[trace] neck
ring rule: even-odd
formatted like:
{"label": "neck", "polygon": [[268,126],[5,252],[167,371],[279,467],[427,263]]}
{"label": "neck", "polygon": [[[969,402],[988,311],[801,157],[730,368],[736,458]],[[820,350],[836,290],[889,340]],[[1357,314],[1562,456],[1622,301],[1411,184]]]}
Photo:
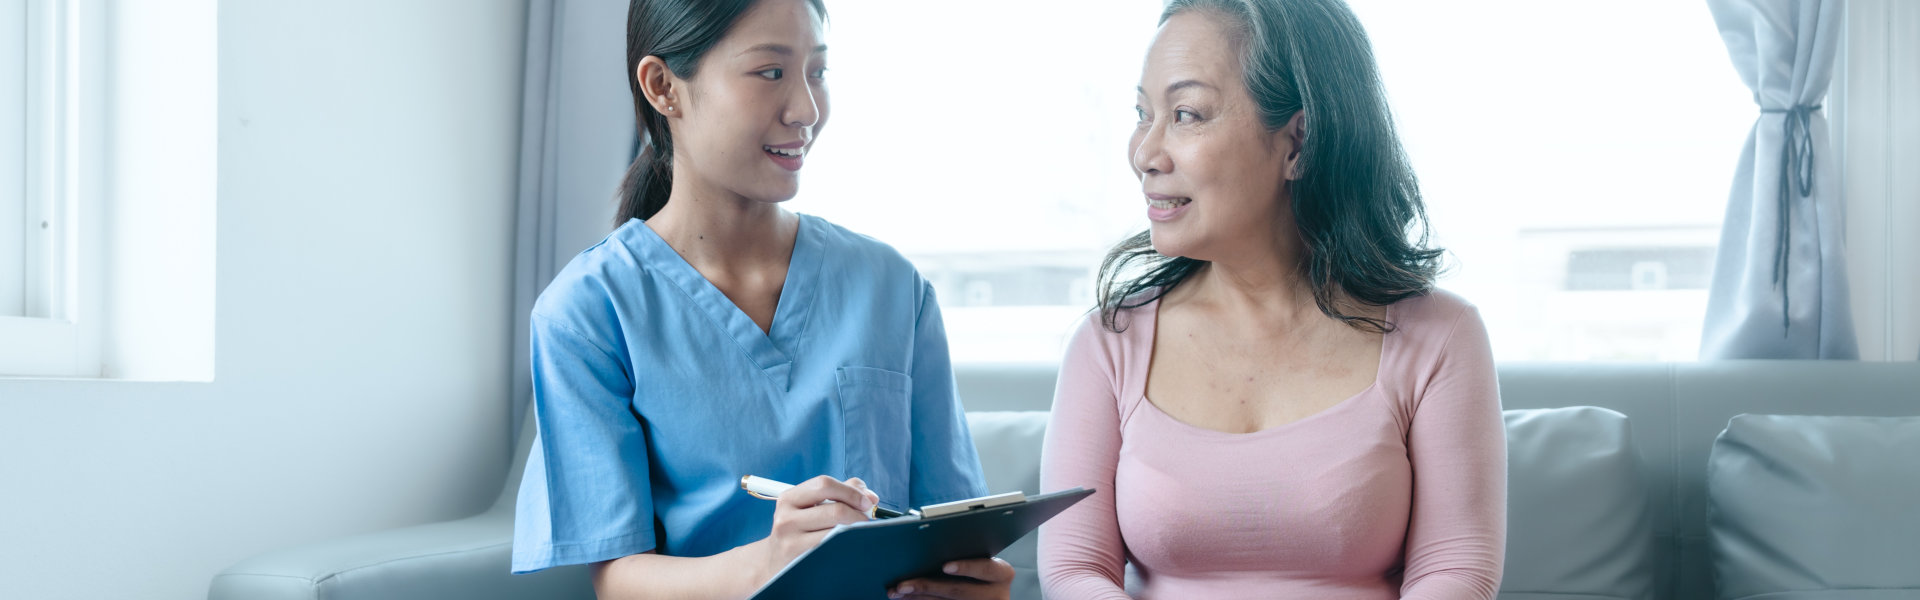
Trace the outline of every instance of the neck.
{"label": "neck", "polygon": [[1223,253],[1194,276],[1192,296],[1221,310],[1252,321],[1281,325],[1302,323],[1322,317],[1303,269],[1304,245],[1297,233],[1291,231],[1291,220],[1287,220],[1271,239],[1250,244],[1246,247]]}
{"label": "neck", "polygon": [[702,189],[689,174],[676,167],[673,187],[666,205],[646,222],[648,226],[691,264],[704,271],[710,267],[727,271],[767,264],[785,265],[790,257],[798,226],[798,216],[773,203],[751,200],[729,192]]}

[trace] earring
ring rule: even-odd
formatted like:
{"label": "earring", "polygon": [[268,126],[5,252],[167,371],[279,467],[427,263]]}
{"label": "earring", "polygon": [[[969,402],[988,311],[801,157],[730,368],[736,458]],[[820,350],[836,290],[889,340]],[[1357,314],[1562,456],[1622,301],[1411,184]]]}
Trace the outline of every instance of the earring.
{"label": "earring", "polygon": [[671,112],[675,110],[675,107],[670,106],[666,109]]}

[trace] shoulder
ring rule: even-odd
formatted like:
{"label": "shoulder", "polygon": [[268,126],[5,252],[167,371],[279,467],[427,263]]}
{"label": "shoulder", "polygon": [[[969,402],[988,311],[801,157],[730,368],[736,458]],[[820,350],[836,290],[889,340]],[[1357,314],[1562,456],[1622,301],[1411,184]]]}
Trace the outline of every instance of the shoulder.
{"label": "shoulder", "polygon": [[635,236],[640,233],[640,222],[635,220],[619,227],[598,243],[582,251],[569,261],[543,290],[534,304],[530,318],[535,329],[557,326],[581,335],[619,331],[618,298],[640,283],[646,272],[646,266],[635,250]]}
{"label": "shoulder", "polygon": [[[1494,362],[1488,334],[1477,307],[1457,294],[1436,288],[1429,293],[1395,303],[1390,315],[1396,330],[1389,335],[1393,356],[1390,360],[1396,371],[1402,372],[1409,382],[1423,389],[1432,381],[1448,376],[1493,377]],[[1382,370],[1386,372],[1388,363],[1383,362]]]}
{"label": "shoulder", "polygon": [[869,274],[878,277],[923,279],[909,260],[892,246],[870,236],[856,232],[816,216],[800,214],[802,235],[817,235],[816,247],[820,249],[822,257],[831,268],[848,270],[850,275]]}
{"label": "shoulder", "polygon": [[886,243],[815,216],[801,215],[801,234],[814,236],[816,277],[846,302],[848,307],[871,312],[876,320],[904,309],[906,317],[915,318],[938,306],[933,286],[904,255]]}
{"label": "shoulder", "polygon": [[1155,299],[1135,307],[1117,309],[1113,315],[1112,327],[1108,326],[1102,311],[1097,308],[1082,318],[1069,340],[1063,365],[1083,369],[1092,369],[1117,380],[1133,366],[1144,368],[1150,357],[1159,300]]}
{"label": "shoulder", "polygon": [[1436,287],[1424,294],[1401,300],[1391,306],[1389,319],[1395,329],[1395,335],[1429,341],[1444,345],[1448,339],[1462,332],[1484,336],[1484,326],[1477,306],[1456,293]]}

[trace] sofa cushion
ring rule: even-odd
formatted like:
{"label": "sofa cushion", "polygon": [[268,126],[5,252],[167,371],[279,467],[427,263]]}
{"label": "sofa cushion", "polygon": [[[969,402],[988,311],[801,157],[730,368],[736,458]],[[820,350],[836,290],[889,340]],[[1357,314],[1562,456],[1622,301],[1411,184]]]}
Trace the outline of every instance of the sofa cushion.
{"label": "sofa cushion", "polygon": [[1920,417],[1821,417],[1740,414],[1732,419],[1713,445],[1708,464],[1709,530],[1717,597],[1726,599],[1811,600],[1854,600],[1920,597],[1920,479]]}
{"label": "sofa cushion", "polygon": [[[979,411],[967,413],[970,432],[981,462],[989,493],[1020,491],[1030,495],[1042,493],[1039,487],[1040,456],[1049,415],[1048,411]],[[1015,567],[1017,575],[1012,587],[1011,597],[1017,600],[1037,600],[1041,599],[1037,566],[1037,536],[1030,533],[998,556]]]}
{"label": "sofa cushion", "polygon": [[1505,411],[1509,459],[1508,536],[1503,579],[1499,597],[1504,600],[1650,599],[1654,586],[1651,526],[1646,492],[1626,417],[1615,411],[1593,407]]}

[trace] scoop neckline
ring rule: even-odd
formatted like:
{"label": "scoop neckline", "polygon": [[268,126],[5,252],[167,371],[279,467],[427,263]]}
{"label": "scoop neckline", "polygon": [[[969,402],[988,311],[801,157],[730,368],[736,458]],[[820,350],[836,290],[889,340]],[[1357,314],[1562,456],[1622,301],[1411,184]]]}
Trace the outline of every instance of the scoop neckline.
{"label": "scoop neckline", "polygon": [[[1252,431],[1239,433],[1213,429],[1186,422],[1166,412],[1148,397],[1145,388],[1153,356],[1157,353],[1158,314],[1161,298],[1153,300],[1146,335],[1148,349],[1146,365],[1140,377],[1139,400],[1154,414],[1180,428],[1203,435],[1233,439],[1247,439],[1266,436],[1319,420],[1326,415],[1345,410],[1359,400],[1380,388],[1395,337],[1391,331],[1382,335],[1382,344],[1374,378],[1369,385],[1334,404],[1312,414],[1302,418]],[[1391,324],[1397,303],[1387,305],[1383,319]]]}

